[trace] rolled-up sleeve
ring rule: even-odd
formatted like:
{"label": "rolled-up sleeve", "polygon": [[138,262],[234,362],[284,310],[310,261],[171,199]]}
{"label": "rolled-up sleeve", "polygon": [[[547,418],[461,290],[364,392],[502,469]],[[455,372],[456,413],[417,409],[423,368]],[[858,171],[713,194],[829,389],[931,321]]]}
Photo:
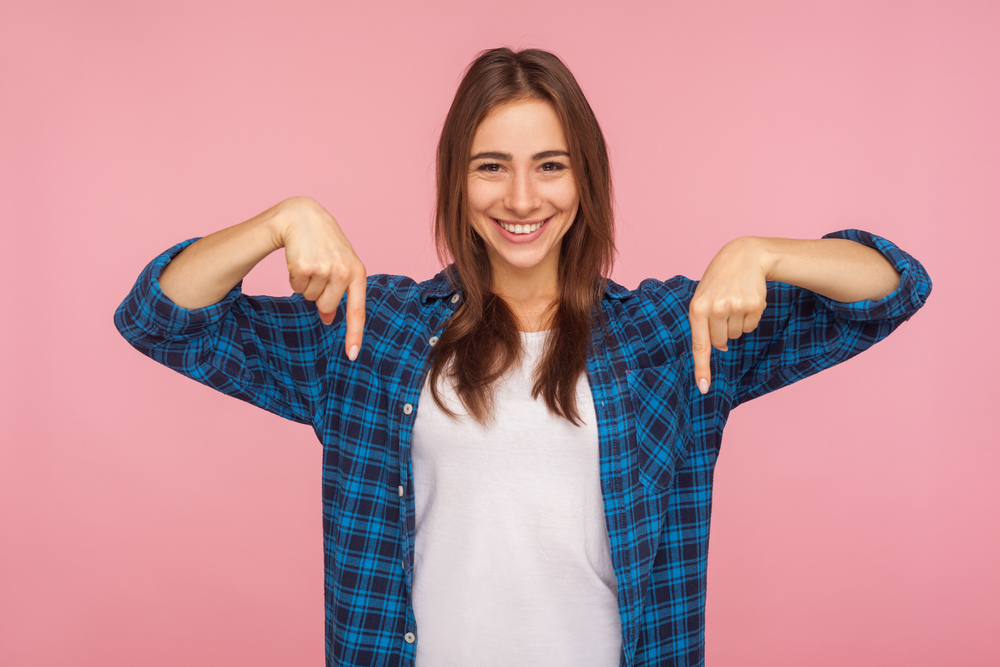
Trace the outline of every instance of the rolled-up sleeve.
{"label": "rolled-up sleeve", "polygon": [[728,377],[734,405],[741,403],[802,379],[853,357],[886,337],[925,304],[932,287],[931,280],[920,262],[884,238],[859,230],[846,230],[829,234],[823,238],[841,238],[864,244],[881,252],[901,275],[898,289],[881,299],[842,303],[795,286],[772,282],[768,283],[767,306],[756,330],[730,343],[730,352],[721,354],[720,363]]}
{"label": "rolled-up sleeve", "polygon": [[122,335],[133,345],[164,340],[185,340],[198,337],[211,330],[226,316],[232,303],[241,295],[241,284],[237,284],[222,300],[207,307],[189,310],[178,306],[163,293],[159,284],[159,278],[163,270],[175,256],[198,239],[191,239],[176,245],[158,256],[144,268],[132,289],[115,313],[115,323]]}
{"label": "rolled-up sleeve", "polygon": [[218,303],[202,308],[189,310],[178,306],[161,291],[158,278],[172,258],[197,239],[193,239],[176,245],[157,257],[145,267],[132,289],[115,312],[115,326],[131,345],[154,360],[203,384],[295,421],[311,424],[326,390],[322,385],[329,354],[330,336],[343,325],[342,306],[333,326],[322,325],[313,306],[300,297],[250,297],[243,295],[239,283]]}
{"label": "rolled-up sleeve", "polygon": [[882,299],[843,303],[818,295],[817,298],[840,317],[852,320],[877,320],[902,318],[907,319],[924,305],[932,287],[931,281],[923,266],[914,258],[886,239],[861,230],[850,229],[827,234],[822,238],[837,238],[849,240],[874,248],[886,257],[900,275],[900,283],[896,290]]}

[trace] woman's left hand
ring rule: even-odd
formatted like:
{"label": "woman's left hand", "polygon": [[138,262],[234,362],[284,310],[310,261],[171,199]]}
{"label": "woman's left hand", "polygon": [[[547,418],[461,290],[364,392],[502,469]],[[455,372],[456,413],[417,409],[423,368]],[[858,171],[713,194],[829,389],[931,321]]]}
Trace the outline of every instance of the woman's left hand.
{"label": "woman's left hand", "polygon": [[713,259],[707,268],[690,303],[690,321],[696,381],[701,393],[707,393],[711,380],[710,356],[712,348],[722,351],[728,350],[728,340],[737,339],[744,333],[752,332],[758,325],[766,305],[766,281],[767,277],[766,254],[761,244],[754,237],[741,237],[726,244]]}
{"label": "woman's left hand", "polygon": [[766,280],[772,280],[793,285],[842,303],[881,299],[899,288],[900,275],[891,262],[876,249],[847,239],[829,238],[805,240],[755,237],[742,237],[726,244],[709,265],[693,296],[690,306],[690,320],[696,381],[702,393],[707,393],[711,380],[710,358],[712,347],[726,352],[728,341],[756,329],[766,306]]}

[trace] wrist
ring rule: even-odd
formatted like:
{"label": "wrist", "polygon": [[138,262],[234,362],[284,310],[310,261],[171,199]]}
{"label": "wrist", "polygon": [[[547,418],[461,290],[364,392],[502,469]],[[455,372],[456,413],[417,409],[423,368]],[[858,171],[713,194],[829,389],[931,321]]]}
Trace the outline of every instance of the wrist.
{"label": "wrist", "polygon": [[313,201],[306,197],[292,197],[281,202],[271,209],[266,217],[261,221],[269,235],[272,251],[285,247],[289,232],[296,222],[309,213],[309,204]]}
{"label": "wrist", "polygon": [[737,246],[740,252],[751,262],[759,267],[766,280],[774,280],[779,269],[780,253],[772,239],[761,237],[746,236],[738,238],[731,242]]}

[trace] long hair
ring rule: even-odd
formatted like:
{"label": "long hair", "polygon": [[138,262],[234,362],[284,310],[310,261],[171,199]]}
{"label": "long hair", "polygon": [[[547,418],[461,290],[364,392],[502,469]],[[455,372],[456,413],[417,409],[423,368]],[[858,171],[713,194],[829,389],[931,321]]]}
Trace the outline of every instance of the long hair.
{"label": "long hair", "polygon": [[564,128],[579,196],[579,208],[573,223],[562,239],[558,269],[559,293],[551,318],[553,330],[535,374],[533,397],[543,396],[549,410],[577,425],[580,421],[575,392],[579,374],[584,373],[591,332],[614,257],[613,199],[610,164],[604,137],[594,113],[570,70],[553,54],[535,48],[515,52],[505,47],[481,52],[464,75],[443,126],[437,153],[437,197],[435,236],[439,256],[445,264],[452,258],[451,277],[463,289],[463,301],[437,344],[429,381],[435,401],[447,413],[455,416],[438,394],[438,381],[442,374],[450,375],[462,404],[479,423],[487,423],[493,415],[493,384],[520,360],[522,349],[517,319],[509,305],[491,290],[492,273],[484,242],[471,225],[467,204],[467,172],[473,136],[486,116],[500,105],[520,99],[540,99],[552,104]]}

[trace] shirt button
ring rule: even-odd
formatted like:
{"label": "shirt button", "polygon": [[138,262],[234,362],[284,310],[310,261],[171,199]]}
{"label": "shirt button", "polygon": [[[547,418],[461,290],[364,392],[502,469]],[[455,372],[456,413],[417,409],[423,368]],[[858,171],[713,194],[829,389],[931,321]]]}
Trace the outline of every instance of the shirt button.
{"label": "shirt button", "polygon": [[415,642],[415,635],[411,632],[409,632],[404,635],[404,639],[407,643],[411,644]]}
{"label": "shirt button", "polygon": [[428,341],[431,346],[435,346],[439,339],[437,336],[432,336]]}
{"label": "shirt button", "polygon": [[459,294],[455,294],[452,298],[450,302],[454,304],[458,302],[460,298]]}
{"label": "shirt button", "polygon": [[398,494],[401,498],[404,494],[404,488],[401,484],[398,488]]}
{"label": "shirt button", "polygon": [[413,409],[413,407],[410,403],[406,403],[403,408],[403,410],[404,414],[408,415],[412,413]]}

